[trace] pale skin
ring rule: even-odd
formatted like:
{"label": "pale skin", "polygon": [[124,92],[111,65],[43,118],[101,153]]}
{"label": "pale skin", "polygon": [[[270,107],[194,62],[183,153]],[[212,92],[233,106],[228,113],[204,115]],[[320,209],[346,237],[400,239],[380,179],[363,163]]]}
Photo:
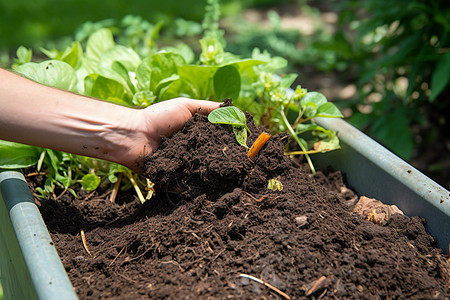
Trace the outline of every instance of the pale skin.
{"label": "pale skin", "polygon": [[190,117],[197,113],[206,114],[219,107],[220,103],[203,100],[196,100],[185,98],[178,98],[158,103],[143,109],[129,108],[46,86],[37,83],[0,68],[0,139],[102,159],[118,163],[127,167],[138,173],[142,173],[142,165],[144,157],[156,150],[161,142],[161,136],[171,136],[175,131],[180,130]]}

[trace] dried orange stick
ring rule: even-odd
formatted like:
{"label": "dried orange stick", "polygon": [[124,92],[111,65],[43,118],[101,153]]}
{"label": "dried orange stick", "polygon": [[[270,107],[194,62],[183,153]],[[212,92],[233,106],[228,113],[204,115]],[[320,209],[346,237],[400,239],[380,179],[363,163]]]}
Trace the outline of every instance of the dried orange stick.
{"label": "dried orange stick", "polygon": [[248,156],[252,159],[256,156],[271,136],[265,132],[262,132],[258,137],[250,148],[248,152]]}

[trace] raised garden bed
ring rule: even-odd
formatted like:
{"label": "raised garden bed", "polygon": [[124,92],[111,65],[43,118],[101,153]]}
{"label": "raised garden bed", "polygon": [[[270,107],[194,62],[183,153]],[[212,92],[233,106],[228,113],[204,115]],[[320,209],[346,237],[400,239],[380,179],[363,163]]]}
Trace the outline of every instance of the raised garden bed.
{"label": "raised garden bed", "polygon": [[[207,123],[204,117],[195,116],[183,130],[164,142],[158,152],[148,158],[146,174],[156,182],[157,197],[142,205],[132,196],[122,195],[117,204],[109,204],[107,194],[87,193],[84,200],[72,200],[67,193],[57,201],[43,200],[40,208],[67,273],[78,296],[83,299],[116,298],[257,298],[368,298],[431,298],[444,299],[450,295],[448,263],[441,250],[448,251],[449,205],[449,193],[344,122],[322,124],[337,130],[343,149],[317,157],[322,166],[334,165],[344,172],[344,177],[337,171],[313,177],[307,165],[299,164],[283,155],[283,136],[273,137],[254,160],[249,159],[244,148],[236,143],[231,129]],[[352,211],[356,196],[349,187],[359,194],[377,198],[391,204],[396,204],[409,215],[412,213],[428,219],[395,215],[384,225],[374,224]],[[280,192],[267,189],[267,180],[276,178],[284,185]],[[284,295],[250,279],[246,275],[254,276],[278,288]],[[3,187],[5,180],[0,185],[10,216],[17,205],[9,203]],[[261,130],[252,127],[251,143]],[[30,275],[49,266],[42,266],[29,270]],[[425,228],[434,234],[437,242],[425,232]],[[2,278],[6,294],[8,285]],[[26,203],[32,201],[28,193]],[[82,230],[86,241],[83,246]],[[32,279],[34,286],[40,283]],[[38,292],[40,299],[46,298]]]}

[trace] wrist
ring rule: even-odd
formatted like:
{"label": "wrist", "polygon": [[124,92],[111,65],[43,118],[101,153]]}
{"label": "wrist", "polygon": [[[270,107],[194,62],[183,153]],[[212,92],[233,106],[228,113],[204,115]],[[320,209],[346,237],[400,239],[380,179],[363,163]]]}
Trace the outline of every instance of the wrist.
{"label": "wrist", "polygon": [[102,138],[106,144],[105,153],[101,153],[101,158],[121,164],[137,172],[141,171],[143,161],[145,156],[151,153],[154,149],[154,144],[149,138],[149,131],[145,125],[145,116],[142,109],[136,109],[118,106],[116,106],[116,116],[112,118],[110,123],[111,127],[104,131]]}

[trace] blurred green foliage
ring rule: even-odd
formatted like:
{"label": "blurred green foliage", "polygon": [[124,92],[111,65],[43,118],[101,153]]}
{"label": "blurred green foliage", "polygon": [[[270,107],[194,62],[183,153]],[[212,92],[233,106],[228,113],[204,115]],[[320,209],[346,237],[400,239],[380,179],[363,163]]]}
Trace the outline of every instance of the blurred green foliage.
{"label": "blurred green foliage", "polygon": [[302,28],[285,28],[282,23],[282,17],[274,9],[267,11],[268,26],[261,26],[261,24],[244,21],[242,15],[236,15],[228,25],[227,30],[230,35],[227,41],[227,49],[232,52],[239,53],[243,55],[250,55],[254,47],[269,51],[271,54],[280,56],[289,60],[289,67],[302,69],[306,66],[310,66],[320,72],[330,71],[334,69],[342,70],[346,65],[345,60],[338,61],[335,51],[328,49],[326,45],[332,42],[333,38],[332,34],[327,29],[320,17],[320,12],[318,9],[308,5],[306,0],[298,1],[298,10],[313,23],[311,33],[306,34],[302,33]]}
{"label": "blurred green foliage", "polygon": [[[353,114],[349,121],[364,129],[374,138],[378,140],[405,159],[409,160],[417,149],[415,133],[423,134],[424,129],[434,133],[421,136],[419,140],[429,144],[445,142],[435,139],[450,127],[446,116],[450,111],[450,7],[446,0],[405,0],[389,1],[369,0],[365,1],[347,0],[338,2],[339,22],[338,29],[331,42],[325,46],[335,52],[339,60],[345,61],[348,65],[347,71],[352,73],[357,85],[358,94],[350,104]],[[413,127],[421,128],[413,133]]]}
{"label": "blurred green foliage", "polygon": [[0,0],[0,48],[16,48],[21,45],[29,47],[43,46],[46,41],[55,40],[73,33],[80,25],[88,21],[95,22],[107,19],[114,19],[118,20],[129,14],[138,15],[148,20],[169,21],[176,17],[200,21],[203,17],[205,0],[189,1],[167,0],[163,1],[147,0],[119,0],[99,1],[77,0],[32,0],[18,0],[14,1]]}
{"label": "blurred green foliage", "polygon": [[[176,18],[181,18],[196,21],[202,21],[206,0],[190,0],[185,1],[173,0],[158,1],[154,0],[115,0],[101,1],[79,0],[17,0],[13,1],[7,0],[0,0],[0,49],[10,48],[14,49],[21,45],[29,47],[43,46],[45,41],[55,40],[63,36],[71,35],[80,25],[88,21],[95,22],[107,19],[114,19],[118,20],[129,14],[140,16],[154,23],[161,21],[173,22]],[[257,6],[290,1],[258,0],[246,0],[242,1],[232,0],[221,1],[223,6],[222,12],[233,13],[250,6]]]}
{"label": "blurred green foliage", "polygon": [[[192,22],[200,22],[203,17],[206,0],[189,0],[185,1],[173,0],[158,1],[154,0],[119,0],[99,1],[77,0],[18,0],[14,1],[6,0],[0,0],[0,67],[9,67],[11,58],[19,46],[36,49],[40,47],[53,48],[62,48],[68,45],[73,39],[73,33],[82,25],[89,26],[99,22],[117,24],[113,22],[123,19],[126,15],[134,15],[155,24],[159,22],[164,23],[164,28],[169,27],[178,28],[178,35],[189,35],[197,32],[196,27]],[[264,6],[276,3],[293,2],[293,0],[283,0],[279,1],[273,0],[223,0],[221,4],[222,14],[234,14],[247,7]],[[190,32],[193,28],[194,32]]]}

